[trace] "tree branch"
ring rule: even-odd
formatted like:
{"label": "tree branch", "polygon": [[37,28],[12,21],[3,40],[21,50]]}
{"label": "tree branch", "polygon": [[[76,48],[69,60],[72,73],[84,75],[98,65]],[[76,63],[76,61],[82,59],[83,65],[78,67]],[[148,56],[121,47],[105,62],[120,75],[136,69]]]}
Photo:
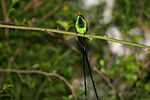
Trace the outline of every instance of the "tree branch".
{"label": "tree branch", "polygon": [[150,49],[150,46],[140,44],[129,42],[124,41],[122,40],[111,38],[107,36],[102,36],[94,35],[84,34],[86,35],[81,34],[77,34],[73,32],[64,31],[55,29],[42,28],[34,27],[19,26],[8,25],[4,25],[0,24],[0,28],[6,28],[17,29],[26,30],[39,31],[43,31],[52,32],[56,33],[63,34],[71,35],[84,37],[91,38],[100,39],[110,41],[119,43],[123,44],[137,47]]}
{"label": "tree branch", "polygon": [[74,100],[77,100],[77,95],[76,97],[75,91],[72,85],[62,76],[56,73],[51,73],[45,72],[38,70],[24,70],[10,69],[6,69],[0,68],[0,72],[8,72],[21,73],[34,73],[41,74],[47,76],[51,76],[59,78],[60,80],[64,81],[64,82],[71,90],[72,94],[74,98]]}
{"label": "tree branch", "polygon": [[116,93],[120,100],[124,100],[124,99],[121,92],[119,92],[115,86],[111,83],[109,78],[106,76],[99,70],[95,67],[94,66],[93,70],[98,73],[107,84],[112,90]]}

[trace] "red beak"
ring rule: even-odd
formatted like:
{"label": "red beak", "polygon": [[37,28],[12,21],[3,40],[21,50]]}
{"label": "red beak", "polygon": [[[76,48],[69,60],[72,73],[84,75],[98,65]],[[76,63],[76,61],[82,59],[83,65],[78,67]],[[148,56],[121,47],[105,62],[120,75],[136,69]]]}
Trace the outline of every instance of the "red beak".
{"label": "red beak", "polygon": [[76,11],[75,10],[76,16],[80,16],[80,14]]}
{"label": "red beak", "polygon": [[80,16],[80,14],[76,13],[76,16]]}

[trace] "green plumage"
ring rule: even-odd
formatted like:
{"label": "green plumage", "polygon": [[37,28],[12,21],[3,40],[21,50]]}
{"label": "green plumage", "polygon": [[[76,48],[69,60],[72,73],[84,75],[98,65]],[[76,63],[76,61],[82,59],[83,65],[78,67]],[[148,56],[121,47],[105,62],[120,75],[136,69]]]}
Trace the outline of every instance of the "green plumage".
{"label": "green plumage", "polygon": [[[81,15],[77,14],[77,19],[75,24],[75,28],[76,32],[82,34],[86,34],[88,30],[87,23],[84,17],[82,16],[84,15]],[[86,47],[86,40],[85,42],[86,38],[84,37],[79,37],[78,35],[79,44],[80,42],[81,47]]]}
{"label": "green plumage", "polygon": [[87,24],[87,23],[85,19],[82,15],[78,16],[77,15],[77,19],[75,25],[75,29],[77,33],[86,34],[87,32],[87,27],[88,29]]}
{"label": "green plumage", "polygon": [[[95,93],[97,100],[99,100],[98,94],[96,89],[92,74],[90,67],[89,61],[88,58],[86,51],[86,39],[87,38],[83,37],[78,36],[78,38],[80,45],[82,48],[83,59],[83,63],[84,77],[85,92],[86,100],[87,100],[86,85],[86,69],[85,64],[87,63],[90,74],[91,79]],[[88,30],[87,23],[84,17],[81,15],[77,13],[77,19],[75,24],[75,28],[76,32],[82,34],[86,34]]]}

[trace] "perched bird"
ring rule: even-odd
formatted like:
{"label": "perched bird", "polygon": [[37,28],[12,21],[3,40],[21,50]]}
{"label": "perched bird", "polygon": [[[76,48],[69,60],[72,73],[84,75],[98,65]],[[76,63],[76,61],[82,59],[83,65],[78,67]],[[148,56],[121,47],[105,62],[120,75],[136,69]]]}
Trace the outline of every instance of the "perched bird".
{"label": "perched bird", "polygon": [[[87,38],[83,37],[78,36],[79,43],[82,49],[83,60],[83,64],[84,76],[84,80],[85,92],[85,96],[87,100],[86,84],[86,67],[85,66],[87,61],[88,68],[92,82],[95,93],[97,100],[99,100],[99,99],[96,88],[94,82],[93,78],[92,73],[89,62],[86,50],[86,39]],[[80,14],[76,12],[77,18],[77,19],[75,23],[75,29],[76,33],[83,34],[87,34],[88,28],[88,26],[86,21],[83,15],[80,15]]]}

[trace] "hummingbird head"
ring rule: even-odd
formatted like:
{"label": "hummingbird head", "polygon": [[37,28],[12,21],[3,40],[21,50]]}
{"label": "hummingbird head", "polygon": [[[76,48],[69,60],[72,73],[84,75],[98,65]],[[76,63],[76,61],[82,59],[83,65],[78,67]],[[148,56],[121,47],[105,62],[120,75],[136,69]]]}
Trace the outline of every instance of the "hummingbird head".
{"label": "hummingbird head", "polygon": [[77,12],[76,11],[77,20],[79,27],[82,28],[84,27],[84,21],[85,19],[83,15],[81,15]]}
{"label": "hummingbird head", "polygon": [[76,11],[76,16],[78,16],[84,19],[85,19],[83,15],[82,15],[77,12]]}
{"label": "hummingbird head", "polygon": [[86,33],[87,31],[87,23],[83,15],[82,15],[77,12],[76,11],[77,20],[76,18],[75,26],[76,32],[81,33]]}

